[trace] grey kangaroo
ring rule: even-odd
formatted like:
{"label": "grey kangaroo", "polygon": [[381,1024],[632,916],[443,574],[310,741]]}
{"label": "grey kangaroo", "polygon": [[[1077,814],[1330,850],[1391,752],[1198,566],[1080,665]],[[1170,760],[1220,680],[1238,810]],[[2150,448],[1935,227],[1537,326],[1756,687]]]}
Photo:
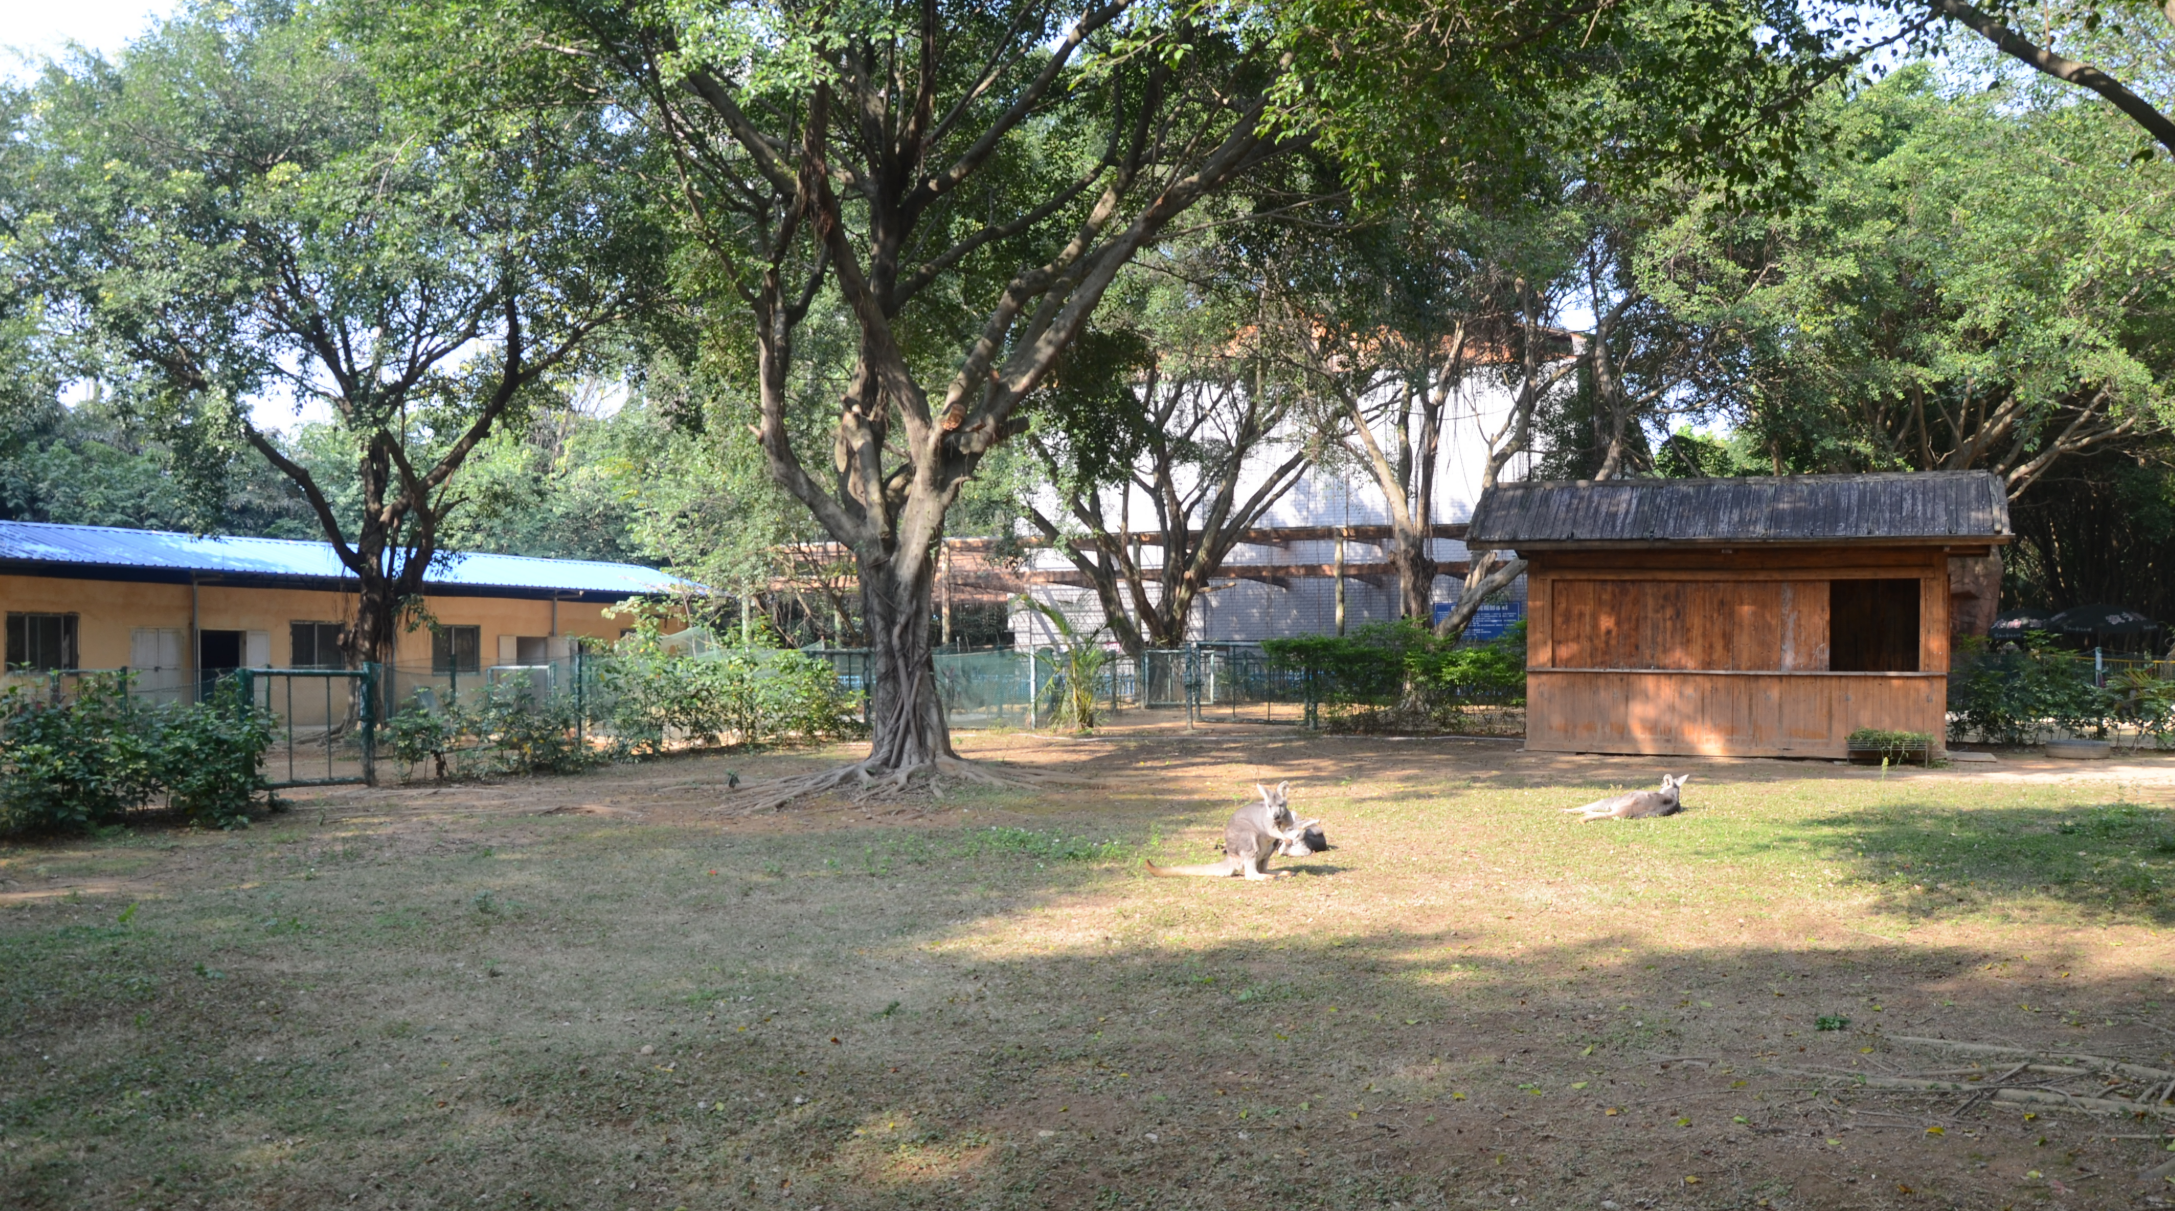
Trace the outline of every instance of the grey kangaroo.
{"label": "grey kangaroo", "polygon": [[1582,807],[1562,809],[1567,812],[1582,814],[1582,822],[1606,819],[1640,819],[1673,815],[1682,810],[1680,790],[1689,776],[1665,776],[1659,791],[1636,791],[1600,800]]}
{"label": "grey kangaroo", "polygon": [[1257,784],[1258,800],[1250,801],[1235,812],[1226,828],[1224,861],[1201,865],[1160,867],[1149,861],[1146,872],[1157,877],[1243,877],[1251,881],[1288,876],[1289,871],[1268,872],[1268,860],[1280,854],[1299,858],[1329,848],[1319,829],[1320,820],[1297,821],[1288,804],[1289,781],[1280,783],[1274,792]]}

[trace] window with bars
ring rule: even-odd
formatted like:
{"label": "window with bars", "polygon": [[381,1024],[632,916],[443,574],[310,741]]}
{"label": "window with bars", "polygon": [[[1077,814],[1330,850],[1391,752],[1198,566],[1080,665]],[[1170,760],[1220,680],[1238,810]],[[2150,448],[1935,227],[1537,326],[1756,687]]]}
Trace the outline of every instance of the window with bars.
{"label": "window with bars", "polygon": [[77,668],[77,614],[10,613],[6,617],[6,666],[11,669],[46,670]]}
{"label": "window with bars", "polygon": [[291,668],[338,668],[344,666],[344,656],[340,649],[340,641],[344,626],[338,622],[291,622],[292,653]]}

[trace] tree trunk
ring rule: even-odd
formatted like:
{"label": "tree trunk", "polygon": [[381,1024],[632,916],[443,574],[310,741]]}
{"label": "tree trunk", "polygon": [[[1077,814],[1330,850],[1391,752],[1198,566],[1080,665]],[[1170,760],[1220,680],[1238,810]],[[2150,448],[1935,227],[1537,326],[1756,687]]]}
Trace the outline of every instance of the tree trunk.
{"label": "tree trunk", "polygon": [[351,667],[360,667],[366,663],[390,664],[396,640],[397,620],[397,603],[392,594],[392,586],[382,577],[358,577],[356,612],[350,633],[347,656]]}
{"label": "tree trunk", "polygon": [[1431,625],[1432,591],[1437,565],[1432,556],[1431,526],[1421,530],[1409,525],[1394,525],[1387,553],[1398,575],[1400,617],[1418,620],[1423,625]]}
{"label": "tree trunk", "polygon": [[933,579],[927,559],[901,560],[887,552],[875,559],[859,557],[865,626],[869,642],[869,700],[866,713],[872,734],[867,767],[900,773],[931,765],[940,758],[955,758],[935,677],[929,624],[933,603]]}

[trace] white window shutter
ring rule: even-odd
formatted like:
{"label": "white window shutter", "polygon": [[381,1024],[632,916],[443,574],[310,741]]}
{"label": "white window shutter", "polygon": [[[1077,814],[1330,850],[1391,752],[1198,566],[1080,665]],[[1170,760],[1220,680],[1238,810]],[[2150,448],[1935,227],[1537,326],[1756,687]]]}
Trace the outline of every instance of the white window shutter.
{"label": "white window shutter", "polygon": [[498,653],[497,664],[502,665],[513,665],[518,663],[518,636],[501,634],[498,638]]}
{"label": "white window shutter", "polygon": [[271,666],[269,632],[257,630],[247,631],[245,649],[245,666],[255,668],[267,668]]}
{"label": "white window shutter", "polygon": [[137,670],[172,670],[181,668],[182,633],[177,629],[149,628],[132,629],[130,667]]}

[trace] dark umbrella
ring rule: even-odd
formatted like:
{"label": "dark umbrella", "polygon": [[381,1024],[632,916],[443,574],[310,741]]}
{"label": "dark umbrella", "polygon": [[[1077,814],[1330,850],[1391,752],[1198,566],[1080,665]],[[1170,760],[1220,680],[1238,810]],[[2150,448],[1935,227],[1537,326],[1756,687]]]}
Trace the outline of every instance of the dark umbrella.
{"label": "dark umbrella", "polygon": [[2143,645],[2149,636],[2160,634],[2160,625],[2137,611],[2102,602],[2064,610],[2046,621],[2064,636],[2097,648],[2132,648]]}
{"label": "dark umbrella", "polygon": [[2021,641],[2030,631],[2057,632],[2061,628],[2053,621],[2056,616],[2052,611],[2027,608],[2007,611],[1999,614],[1989,630],[1989,639],[1994,642]]}
{"label": "dark umbrella", "polygon": [[2115,605],[2100,603],[2074,607],[2054,615],[2049,621],[2051,628],[2068,635],[2101,639],[2113,637],[2144,636],[2160,630],[2160,624],[2141,614]]}

